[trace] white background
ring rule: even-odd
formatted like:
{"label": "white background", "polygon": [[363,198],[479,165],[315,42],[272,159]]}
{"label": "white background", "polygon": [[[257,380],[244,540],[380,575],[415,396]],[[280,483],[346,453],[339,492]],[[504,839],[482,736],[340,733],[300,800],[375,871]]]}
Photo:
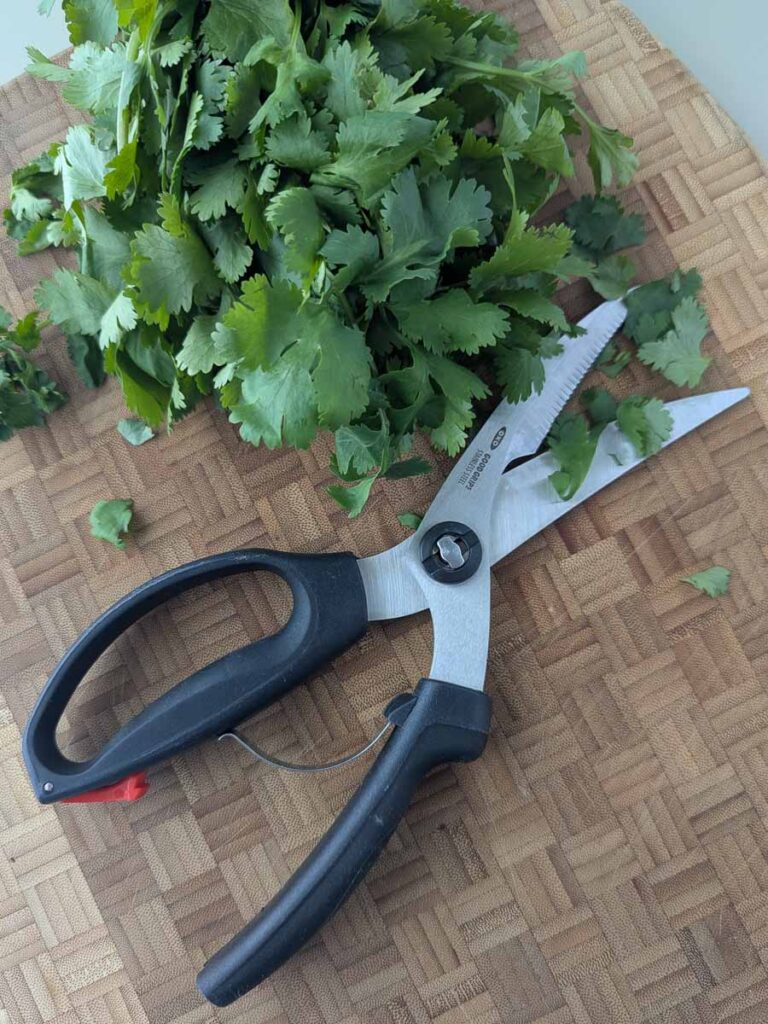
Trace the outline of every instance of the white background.
{"label": "white background", "polygon": [[[768,0],[626,0],[627,4],[663,42],[673,50],[747,133],[764,157],[768,160]],[[67,39],[63,15],[58,8],[48,20],[36,14],[37,0],[2,0],[13,12],[4,15],[0,43],[0,83],[20,74],[26,63],[25,46],[32,44],[51,56],[66,47]]]}

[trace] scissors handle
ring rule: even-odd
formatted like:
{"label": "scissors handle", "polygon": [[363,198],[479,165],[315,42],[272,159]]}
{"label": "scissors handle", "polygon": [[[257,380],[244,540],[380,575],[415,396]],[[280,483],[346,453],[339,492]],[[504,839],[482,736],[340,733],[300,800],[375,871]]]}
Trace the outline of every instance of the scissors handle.
{"label": "scissors handle", "polygon": [[387,711],[395,729],[354,796],[322,840],[261,913],[214,956],[198,974],[197,985],[205,997],[217,1006],[227,1006],[262,981],[300,949],[332,916],[371,867],[402,818],[420,781],[431,769],[448,762],[471,761],[479,757],[485,747],[490,726],[490,700],[484,692],[430,679],[422,679],[413,695],[402,695],[391,703]]}
{"label": "scissors handle", "polygon": [[[143,584],[110,608],[87,629],[65,655],[49,679],[26,726],[23,738],[24,758],[38,799],[43,803],[78,798],[109,787],[208,738],[222,734],[278,698],[360,638],[368,626],[366,595],[356,559],[352,554],[300,555],[255,549],[218,554],[181,566]],[[63,756],[56,742],[56,728],[75,689],[101,654],[132,624],[165,601],[204,583],[252,570],[274,571],[291,587],[294,605],[289,621],[280,632],[228,654],[179,683],[121,728],[94,758],[79,763]]]}

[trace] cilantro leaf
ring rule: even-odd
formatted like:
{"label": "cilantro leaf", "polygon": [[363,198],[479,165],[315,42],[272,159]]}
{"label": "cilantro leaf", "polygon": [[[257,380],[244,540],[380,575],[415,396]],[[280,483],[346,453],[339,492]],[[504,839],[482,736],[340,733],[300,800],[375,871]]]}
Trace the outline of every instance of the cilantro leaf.
{"label": "cilantro leaf", "polygon": [[616,419],[618,404],[616,400],[605,388],[590,388],[581,393],[580,400],[593,424],[603,424],[608,423]]}
{"label": "cilantro leaf", "polygon": [[57,158],[57,168],[61,175],[65,205],[68,209],[77,200],[86,200],[98,198],[106,195],[106,187],[104,181],[109,154],[98,147],[94,139],[92,127],[84,125],[75,125],[69,129],[65,143],[61,148]]}
{"label": "cilantro leaf", "polygon": [[528,289],[502,291],[498,296],[498,300],[501,305],[506,306],[523,316],[556,329],[564,334],[571,328],[561,308],[539,292]]}
{"label": "cilantro leaf", "polygon": [[137,326],[138,316],[130,296],[121,291],[102,316],[99,337],[99,344],[102,349],[106,349],[110,345],[118,343],[125,334],[131,331]]}
{"label": "cilantro leaf", "polygon": [[63,5],[71,44],[76,45],[91,41],[106,47],[117,36],[118,27],[117,14],[113,0],[66,0]]}
{"label": "cilantro leaf", "polygon": [[378,429],[374,429],[363,424],[340,426],[335,433],[336,458],[339,471],[342,477],[347,478],[351,472],[360,477],[383,465],[389,456],[390,438],[387,421],[383,420]]}
{"label": "cilantro leaf", "polygon": [[266,217],[269,224],[280,232],[286,244],[286,267],[300,276],[305,285],[309,285],[320,267],[319,251],[325,237],[323,222],[314,195],[308,188],[294,187],[285,190],[273,197],[266,210]]}
{"label": "cilantro leaf", "polygon": [[622,249],[641,244],[645,238],[644,218],[639,214],[626,215],[616,197],[603,195],[591,196],[585,195],[566,209],[562,217],[573,230],[575,243],[591,258],[599,260]]}
{"label": "cilantro leaf", "polygon": [[471,287],[481,294],[494,287],[503,286],[510,279],[533,272],[554,270],[560,261],[569,251],[572,237],[569,229],[563,225],[557,225],[545,229],[527,228],[505,239],[489,260],[474,267],[470,275]]}
{"label": "cilantro leaf", "polygon": [[561,500],[568,501],[574,497],[585,480],[593,461],[598,441],[604,425],[600,424],[591,428],[583,416],[573,413],[562,413],[553,425],[548,441],[551,454],[560,467],[548,477]]}
{"label": "cilantro leaf", "polygon": [[622,187],[628,185],[636,172],[638,164],[637,157],[632,150],[633,140],[616,129],[608,129],[589,118],[580,111],[588,129],[589,141],[588,160],[597,191],[601,192],[612,185],[615,180],[617,186]]}
{"label": "cilantro leaf", "polygon": [[230,421],[240,425],[240,433],[244,440],[274,448],[284,444],[290,444],[298,448],[307,448],[314,438],[317,428],[317,411],[312,383],[311,370],[316,358],[316,351],[312,345],[298,342],[286,350],[275,365],[266,370],[258,369],[245,373],[242,381],[240,401],[231,408]]}
{"label": "cilantro leaf", "polygon": [[495,354],[496,374],[503,389],[504,396],[508,401],[515,403],[526,400],[533,392],[540,393],[545,383],[545,368],[541,354],[526,347],[509,344],[498,347]]}
{"label": "cilantro leaf", "polygon": [[[670,276],[638,287],[627,295],[626,304],[628,312],[624,329],[627,335],[639,344],[652,340],[656,340],[673,327],[671,313],[685,298],[695,298],[702,286],[701,275],[695,269],[684,273],[678,272]],[[640,320],[646,316],[653,317],[652,323],[656,334],[656,338],[646,335],[638,338],[637,333]],[[649,320],[643,321],[647,328]]]}
{"label": "cilantro leaf", "polygon": [[419,529],[423,520],[423,515],[410,511],[398,514],[397,518],[399,522],[405,529],[409,529],[415,531]]}
{"label": "cilantro leaf", "polygon": [[660,372],[668,379],[679,386],[696,387],[712,359],[701,355],[700,346],[709,329],[709,321],[705,311],[693,298],[687,297],[671,313],[673,329],[658,341],[648,341],[641,345],[638,351],[638,358],[645,364]]}
{"label": "cilantro leaf", "polygon": [[361,514],[369,498],[372,487],[377,477],[371,476],[362,479],[353,485],[348,487],[341,485],[329,485],[326,490],[330,497],[347,512],[350,518],[355,518]]}
{"label": "cilantro leaf", "polygon": [[572,177],[574,169],[567,143],[564,137],[565,123],[563,116],[555,107],[548,107],[528,137],[521,142],[521,151],[530,161],[548,171]]}
{"label": "cilantro leaf", "polygon": [[312,378],[319,418],[322,425],[330,429],[335,429],[343,424],[354,420],[364,412],[368,403],[368,388],[371,376],[371,355],[365,343],[365,337],[359,329],[345,326],[327,310],[304,320],[301,331],[302,343],[309,343],[316,347],[318,361],[312,372]]}
{"label": "cilantro leaf", "polygon": [[432,352],[443,353],[458,351],[474,354],[484,347],[492,346],[506,334],[509,324],[508,314],[491,302],[475,302],[466,291],[455,289],[437,298],[395,307],[396,314],[403,329],[408,336],[420,342]]}
{"label": "cilantro leaf", "polygon": [[265,275],[257,275],[243,284],[241,297],[224,316],[223,323],[229,330],[230,334],[224,353],[230,362],[236,362],[243,370],[253,370],[258,367],[275,365],[285,349],[295,341],[299,328],[299,308],[301,304],[301,293],[296,286],[287,281],[275,280],[271,285]]}
{"label": "cilantro leaf", "polygon": [[211,6],[201,28],[203,38],[212,52],[235,62],[242,61],[253,45],[263,38],[272,36],[280,46],[287,43],[293,20],[287,0],[217,0]]}
{"label": "cilantro leaf", "polygon": [[214,337],[217,324],[217,318],[213,315],[196,317],[189,328],[182,345],[176,357],[177,366],[189,375],[194,375],[200,373],[209,373],[213,367],[219,360]]}
{"label": "cilantro leaf", "polygon": [[635,265],[625,255],[611,255],[600,261],[597,265],[587,276],[593,288],[604,298],[609,300],[623,298],[629,290],[636,273]]}
{"label": "cilantro leaf", "polygon": [[431,381],[435,383],[442,394],[442,423],[429,429],[430,438],[434,446],[444,450],[450,455],[456,455],[465,444],[468,430],[474,420],[473,401],[487,395],[487,387],[476,374],[442,356],[430,354],[426,356],[426,371]]}
{"label": "cilantro leaf", "polygon": [[148,224],[135,235],[131,246],[132,256],[130,271],[132,281],[136,288],[138,302],[144,309],[149,322],[166,324],[170,315],[190,310],[195,302],[202,303],[220,293],[221,287],[210,253],[198,235],[190,228],[184,228],[181,234],[173,234],[158,225]]}
{"label": "cilantro leaf", "polygon": [[133,446],[140,446],[152,439],[155,435],[151,428],[139,419],[120,419],[117,424],[117,430],[126,441]]}
{"label": "cilantro leaf", "polygon": [[722,566],[715,565],[698,573],[693,574],[687,577],[681,577],[682,581],[713,598],[725,595],[728,591],[732,570]]}
{"label": "cilantro leaf", "polygon": [[202,236],[214,254],[214,266],[223,280],[231,284],[240,280],[248,270],[253,260],[253,251],[247,243],[246,234],[241,222],[235,214],[230,214],[212,224],[201,224],[200,228]]}
{"label": "cilantro leaf", "polygon": [[247,174],[242,164],[235,158],[190,173],[189,179],[192,184],[199,186],[191,195],[191,211],[203,221],[223,218],[228,208],[237,209],[242,205],[247,184]]}
{"label": "cilantro leaf", "polygon": [[36,322],[34,317],[27,316],[12,330],[8,330],[12,321],[9,313],[0,307],[0,442],[9,439],[17,429],[44,424],[46,414],[56,410],[66,402],[66,397],[46,373],[33,363],[24,350],[35,347]]}
{"label": "cilantro leaf", "polygon": [[134,503],[132,499],[124,500],[104,500],[97,502],[92,509],[89,517],[91,534],[94,538],[106,541],[121,550],[125,549],[126,544],[123,536],[129,532],[133,516]]}
{"label": "cilantro leaf", "polygon": [[114,296],[110,289],[99,281],[86,275],[65,269],[60,269],[55,272],[52,278],[44,281],[39,285],[35,293],[35,300],[41,308],[47,310],[51,321],[60,326],[69,334],[98,335],[101,328],[102,319],[112,303]]}
{"label": "cilantro leaf", "polygon": [[632,358],[632,353],[626,349],[620,349],[615,341],[611,340],[605,347],[595,363],[595,367],[599,369],[605,376],[614,379],[628,366]]}
{"label": "cilantro leaf", "polygon": [[617,420],[622,432],[630,439],[640,457],[646,457],[658,451],[671,436],[673,425],[672,416],[661,401],[655,398],[646,398],[639,396],[633,396],[619,403],[617,410]]}

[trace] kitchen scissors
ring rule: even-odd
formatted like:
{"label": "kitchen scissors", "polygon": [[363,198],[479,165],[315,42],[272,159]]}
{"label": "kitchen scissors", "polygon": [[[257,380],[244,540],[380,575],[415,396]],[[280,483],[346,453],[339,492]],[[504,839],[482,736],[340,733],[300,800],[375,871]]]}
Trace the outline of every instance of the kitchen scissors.
{"label": "kitchen scissors", "polygon": [[[491,567],[546,526],[644,461],[613,423],[603,430],[589,474],[574,499],[561,502],[547,478],[557,468],[550,453],[535,456],[559,413],[627,315],[623,301],[603,303],[581,322],[582,336],[562,338],[562,353],[547,361],[547,376],[541,392],[516,405],[503,400],[464,450],[413,536],[378,555],[358,559],[351,553],[295,554],[255,549],[218,554],[181,566],[141,585],[98,618],[69,649],[48,680],[23,733],[23,754],[35,792],[40,802],[135,799],[147,790],[145,770],[206,739],[231,735],[249,747],[235,729],[244,720],[277,699],[360,638],[371,621],[397,618],[428,609],[432,617],[434,646],[431,670],[412,692],[396,696],[386,708],[388,739],[353,797],[315,849],[264,909],[205,965],[196,979],[201,993],[215,1005],[226,1006],[269,976],[321,928],[365,875],[400,822],[421,779],[439,764],[474,761],[484,751],[491,723],[491,702],[484,689],[490,632]],[[55,730],[72,694],[94,662],[128,626],[170,598],[209,581],[252,570],[274,571],[290,585],[295,606],[282,631],[234,651],[179,683],[119,729],[96,756],[82,763],[69,760],[57,747]],[[667,403],[674,424],[668,445],[748,396],[748,389],[732,389]]]}

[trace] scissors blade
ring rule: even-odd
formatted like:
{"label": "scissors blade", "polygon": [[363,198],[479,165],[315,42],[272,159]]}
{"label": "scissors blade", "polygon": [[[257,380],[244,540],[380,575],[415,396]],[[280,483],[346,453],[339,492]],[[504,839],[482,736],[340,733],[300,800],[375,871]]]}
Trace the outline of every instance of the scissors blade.
{"label": "scissors blade", "polygon": [[420,541],[425,532],[438,522],[449,520],[463,522],[475,531],[487,549],[494,530],[491,519],[498,487],[509,461],[522,455],[535,453],[547,435],[553,422],[605,346],[624,321],[627,309],[621,300],[602,303],[579,323],[586,333],[576,338],[563,337],[563,353],[546,361],[546,379],[542,392],[516,405],[503,400],[469,444],[435,497],[415,535],[393,548],[359,561],[368,600],[368,614],[371,621],[401,617],[424,609],[432,603],[437,588],[422,572],[419,557]]}
{"label": "scissors blade", "polygon": [[[574,498],[568,501],[560,500],[548,478],[559,467],[549,451],[506,473],[497,493],[493,514],[493,530],[491,546],[491,562],[496,563],[543,529],[598,492],[647,460],[638,455],[615,423],[606,427],[599,440],[595,457],[587,477]],[[674,422],[672,434],[662,447],[666,447],[749,396],[749,388],[737,388],[679,400],[665,404]]]}
{"label": "scissors blade", "polygon": [[627,308],[622,300],[605,301],[578,323],[585,333],[577,338],[561,337],[562,352],[545,362],[546,378],[541,392],[532,394],[527,400],[513,405],[504,401],[500,408],[504,408],[508,447],[507,461],[536,452],[549,433],[551,426],[607,344],[622,325],[627,315]]}
{"label": "scissors blade", "polygon": [[546,361],[546,377],[542,391],[517,404],[503,400],[469,443],[430,505],[414,540],[418,539],[438,522],[457,521],[471,527],[484,543],[490,536],[490,516],[496,490],[507,465],[515,458],[536,453],[548,434],[552,424],[608,342],[625,320],[627,309],[620,299],[598,306],[579,323],[586,333],[577,338],[561,337],[563,352]]}

